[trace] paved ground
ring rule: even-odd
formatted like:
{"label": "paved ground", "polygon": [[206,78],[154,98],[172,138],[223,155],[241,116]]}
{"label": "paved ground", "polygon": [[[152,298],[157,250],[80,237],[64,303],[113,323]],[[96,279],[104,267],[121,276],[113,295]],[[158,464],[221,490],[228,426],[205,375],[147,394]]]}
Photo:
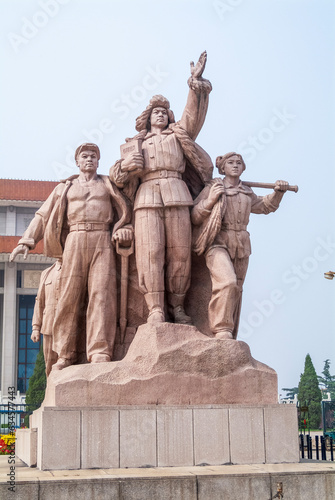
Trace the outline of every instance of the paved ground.
{"label": "paved ground", "polygon": [[[111,476],[114,478],[129,478],[170,477],[202,475],[239,475],[250,474],[254,475],[263,474],[305,474],[311,472],[335,472],[335,462],[306,461],[294,464],[268,464],[240,465],[177,467],[138,468],[120,469],[93,469],[46,471],[41,471],[36,468],[29,468],[20,460],[16,458],[15,471],[16,481],[45,480],[73,479],[81,477],[94,479]],[[8,457],[4,456],[0,456],[0,483],[5,483],[8,479],[7,475],[9,471]]]}
{"label": "paved ground", "polygon": [[335,500],[335,462],[315,462],[288,464],[231,465],[221,466],[187,467],[170,467],[119,469],[41,471],[35,468],[28,468],[20,460],[16,462],[14,482],[14,490],[10,491],[7,484],[9,470],[8,457],[0,457],[0,499],[8,500],[60,500],[138,500],[221,500],[226,497],[232,500],[268,500],[281,497],[278,493],[283,493],[286,500]]}

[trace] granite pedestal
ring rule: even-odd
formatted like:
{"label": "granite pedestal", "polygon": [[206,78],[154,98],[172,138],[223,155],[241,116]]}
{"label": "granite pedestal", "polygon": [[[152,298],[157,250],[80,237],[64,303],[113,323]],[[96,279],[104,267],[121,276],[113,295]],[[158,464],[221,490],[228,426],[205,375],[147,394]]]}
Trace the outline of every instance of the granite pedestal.
{"label": "granite pedestal", "polygon": [[[299,458],[297,414],[295,406],[277,405],[277,376],[274,370],[252,358],[248,344],[239,341],[215,339],[203,334],[194,326],[164,323],[156,325],[148,324],[139,327],[125,358],[119,361],[71,366],[50,374],[43,406],[32,415],[30,424],[31,432],[37,431],[37,444],[36,459],[37,467],[43,470],[94,468],[167,467],[232,464],[297,462]],[[26,435],[18,432],[18,440],[25,439],[29,443]]]}
{"label": "granite pedestal", "polygon": [[[33,413],[31,420],[31,432],[37,432],[36,464],[40,470],[72,469],[187,466],[204,465],[284,463],[294,463],[299,461],[299,451],[297,417],[297,412],[294,406],[277,404],[262,406],[222,405],[174,406],[128,406],[94,408],[90,407],[63,408],[43,407]],[[18,455],[22,460],[33,452],[26,449],[25,454]],[[23,438],[18,430],[18,443]],[[26,446],[28,442],[25,436]]]}

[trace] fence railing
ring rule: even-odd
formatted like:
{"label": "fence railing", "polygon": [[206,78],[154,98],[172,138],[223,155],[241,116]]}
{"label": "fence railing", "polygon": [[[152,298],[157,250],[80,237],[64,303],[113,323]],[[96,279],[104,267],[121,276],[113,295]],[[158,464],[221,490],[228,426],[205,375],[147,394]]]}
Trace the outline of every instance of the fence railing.
{"label": "fence railing", "polygon": [[332,437],[324,437],[323,435],[314,437],[314,444],[312,436],[300,434],[300,453],[302,459],[327,460],[334,461],[334,442]]}
{"label": "fence railing", "polygon": [[0,434],[9,434],[14,425],[15,428],[19,428],[23,425],[24,419],[27,413],[27,404],[16,404],[11,402],[7,404],[0,404]]}

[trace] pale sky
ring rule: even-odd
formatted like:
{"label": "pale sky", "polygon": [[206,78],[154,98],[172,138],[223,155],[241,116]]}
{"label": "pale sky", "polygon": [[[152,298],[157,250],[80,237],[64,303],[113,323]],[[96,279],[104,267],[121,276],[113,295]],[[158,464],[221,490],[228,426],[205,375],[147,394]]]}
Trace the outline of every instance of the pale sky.
{"label": "pale sky", "polygon": [[[189,61],[196,61],[203,50],[208,51],[208,62],[204,75],[213,85],[207,117],[197,141],[213,158],[234,150],[242,154],[247,165],[243,180],[271,182],[281,178],[299,186],[299,193],[286,193],[279,211],[266,217],[252,215],[249,227],[253,250],[244,289],[240,338],[248,343],[254,358],[274,368],[278,373],[279,389],[298,385],[306,354],[310,353],[317,373],[321,374],[326,358],[332,359],[331,373],[335,374],[335,283],[324,279],[323,272],[335,269],[334,117],[334,82],[335,8],[332,0],[70,0],[0,0],[2,78],[0,95],[2,115],[0,139],[2,160],[1,177],[14,179],[59,180],[77,172],[72,153],[81,142],[97,142],[101,150],[100,173],[108,173],[109,168],[119,157],[119,147],[125,138],[135,135],[135,120],[155,93],[168,97],[177,120],[181,117],[188,91]],[[259,194],[270,193],[264,190],[254,190]]]}

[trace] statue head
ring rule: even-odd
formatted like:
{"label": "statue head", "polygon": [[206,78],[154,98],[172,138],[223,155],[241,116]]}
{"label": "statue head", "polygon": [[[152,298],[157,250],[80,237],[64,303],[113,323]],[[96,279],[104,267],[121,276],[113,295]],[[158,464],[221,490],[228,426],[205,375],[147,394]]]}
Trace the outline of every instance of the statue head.
{"label": "statue head", "polygon": [[84,143],[78,147],[75,152],[75,158],[76,162],[81,152],[86,151],[95,151],[97,155],[97,158],[99,161],[100,157],[100,152],[99,148],[96,144],[90,143]]}
{"label": "statue head", "polygon": [[148,106],[146,108],[136,120],[136,130],[139,132],[145,130],[149,131],[151,128],[151,124],[150,120],[151,114],[154,108],[163,108],[167,110],[168,120],[168,125],[175,122],[174,114],[170,109],[170,103],[166,98],[161,95],[156,95],[151,98]]}
{"label": "statue head", "polygon": [[79,167],[80,172],[85,172],[89,173],[96,172],[99,163],[100,155],[100,150],[96,144],[88,143],[84,143],[77,148],[75,154],[76,165]]}
{"label": "statue head", "polygon": [[246,166],[244,161],[241,155],[236,153],[237,152],[231,152],[222,156],[218,156],[216,159],[216,166],[220,174],[224,175],[225,174],[224,170],[225,162],[230,158],[233,156],[237,156],[241,160],[243,167],[243,172],[246,168]]}

